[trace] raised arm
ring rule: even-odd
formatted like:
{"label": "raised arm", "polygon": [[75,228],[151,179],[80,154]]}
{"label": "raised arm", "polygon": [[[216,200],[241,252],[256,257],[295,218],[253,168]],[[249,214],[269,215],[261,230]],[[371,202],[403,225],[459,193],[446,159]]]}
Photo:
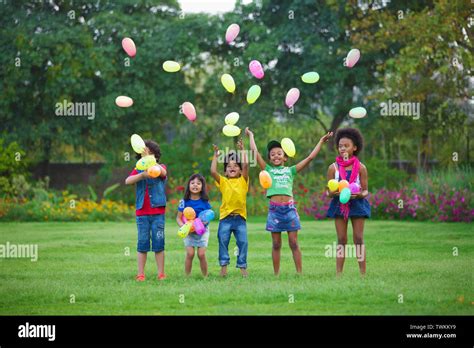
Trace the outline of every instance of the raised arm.
{"label": "raised arm", "polygon": [[211,170],[210,168],[211,174],[211,175],[215,180],[218,183],[220,183],[220,177],[217,171],[217,160],[219,153],[219,149],[217,145],[213,144],[214,154],[211,164]]}
{"label": "raised arm", "polygon": [[264,170],[266,166],[266,162],[265,161],[258,151],[254,138],[254,135],[252,131],[247,127],[246,126],[245,132],[249,137],[250,147],[251,151],[256,155],[257,159],[257,161],[261,170]]}
{"label": "raised arm", "polygon": [[308,157],[307,157],[301,161],[296,165],[296,169],[298,173],[302,170],[316,157],[320,150],[322,146],[322,144],[326,143],[333,134],[332,132],[329,132],[321,138],[318,143]]}
{"label": "raised arm", "polygon": [[240,138],[237,144],[237,146],[241,154],[241,155],[242,175],[246,181],[248,181],[249,175],[249,165],[247,155],[244,147],[242,138]]}

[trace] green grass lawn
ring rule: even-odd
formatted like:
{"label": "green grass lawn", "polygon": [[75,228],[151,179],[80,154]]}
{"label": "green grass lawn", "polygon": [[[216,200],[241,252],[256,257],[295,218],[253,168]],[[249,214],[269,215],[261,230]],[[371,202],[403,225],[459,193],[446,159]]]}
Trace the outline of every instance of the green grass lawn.
{"label": "green grass lawn", "polygon": [[[297,277],[285,233],[280,277],[273,276],[270,235],[264,231],[264,219],[251,219],[248,224],[249,242],[248,264],[250,276],[244,280],[235,268],[234,237],[231,241],[231,264],[229,276],[223,279],[218,276],[217,222],[211,223],[211,236],[207,253],[210,275],[206,280],[201,277],[198,260],[194,260],[192,277],[184,277],[184,245],[176,235],[177,227],[174,221],[166,221],[166,272],[169,278],[163,282],[156,281],[156,266],[153,255],[149,254],[146,269],[147,281],[138,284],[134,279],[136,272],[136,223],[0,223],[0,244],[38,244],[39,254],[37,263],[26,259],[0,258],[0,315],[273,315],[474,315],[473,278],[474,242],[472,227],[462,223],[433,223],[382,221],[367,221],[365,233],[367,252],[367,277],[361,279],[356,259],[346,259],[343,278],[335,278],[335,259],[325,257],[325,246],[336,241],[333,221],[303,221],[299,239],[303,257],[303,275]],[[453,256],[453,247],[458,248],[459,256]],[[130,248],[130,256],[125,255],[126,247]],[[75,303],[70,303],[71,295],[75,296]],[[349,241],[353,239],[349,227]]]}

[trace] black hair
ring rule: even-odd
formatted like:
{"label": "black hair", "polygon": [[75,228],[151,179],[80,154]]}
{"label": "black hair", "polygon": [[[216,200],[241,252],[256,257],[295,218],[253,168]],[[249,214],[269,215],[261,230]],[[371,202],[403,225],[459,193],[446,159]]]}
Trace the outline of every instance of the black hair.
{"label": "black hair", "polygon": [[[156,161],[159,163],[161,156],[161,151],[159,145],[155,142],[151,140],[144,140],[146,146],[155,157]],[[136,157],[137,160],[142,159],[141,154],[137,154]]]}
{"label": "black hair", "polygon": [[287,158],[287,154],[285,152],[282,148],[281,145],[276,145],[275,143],[275,146],[270,147],[267,152],[267,157],[269,161],[270,159],[270,154],[271,150],[275,148],[279,148],[282,149],[284,156],[285,157]]}
{"label": "black hair", "polygon": [[229,151],[228,155],[225,157],[224,162],[224,171],[226,171],[226,169],[230,161],[235,161],[236,163],[242,171],[242,166],[241,164],[240,157],[237,152],[233,151]]}
{"label": "black hair", "polygon": [[364,144],[364,140],[362,135],[358,129],[352,128],[343,128],[336,131],[335,139],[335,143],[336,151],[338,148],[340,139],[342,138],[346,138],[350,139],[357,148],[358,149],[354,151],[354,155],[358,155],[358,153],[362,151]]}
{"label": "black hair", "polygon": [[190,176],[187,183],[186,190],[185,188],[184,200],[189,200],[191,196],[191,193],[189,189],[190,183],[196,178],[200,181],[202,185],[202,189],[200,193],[201,195],[201,199],[205,201],[208,201],[209,199],[206,186],[206,182],[205,177],[198,173]]}

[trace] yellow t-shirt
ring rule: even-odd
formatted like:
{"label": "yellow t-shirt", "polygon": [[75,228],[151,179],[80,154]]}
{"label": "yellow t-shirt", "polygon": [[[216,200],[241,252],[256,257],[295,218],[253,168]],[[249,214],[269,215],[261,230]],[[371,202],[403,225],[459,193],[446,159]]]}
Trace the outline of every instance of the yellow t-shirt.
{"label": "yellow t-shirt", "polygon": [[222,194],[222,203],[220,209],[220,220],[224,219],[227,216],[232,213],[241,215],[244,219],[247,219],[246,200],[246,196],[248,191],[249,183],[242,175],[238,178],[234,178],[230,179],[226,177],[220,175],[220,184],[216,180],[216,185],[220,190]]}

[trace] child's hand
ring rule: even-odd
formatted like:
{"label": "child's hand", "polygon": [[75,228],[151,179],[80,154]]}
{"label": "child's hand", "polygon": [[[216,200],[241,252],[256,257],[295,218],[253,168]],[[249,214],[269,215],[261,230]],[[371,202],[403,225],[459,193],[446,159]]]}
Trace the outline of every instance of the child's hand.
{"label": "child's hand", "polygon": [[147,170],[146,170],[141,173],[141,174],[144,180],[145,179],[152,178],[149,176],[151,175],[149,175]]}
{"label": "child's hand", "polygon": [[214,155],[217,157],[219,154],[219,149],[217,145],[213,144]]}
{"label": "child's hand", "polygon": [[243,143],[242,138],[240,138],[237,143],[237,148],[242,151],[244,150],[244,146]]}
{"label": "child's hand", "polygon": [[253,133],[249,128],[250,127],[246,127],[245,130],[245,134],[250,137],[251,136],[255,135]]}
{"label": "child's hand", "polygon": [[329,139],[329,138],[333,136],[333,132],[328,132],[327,134],[322,137],[321,138],[319,142],[322,143],[326,143]]}

